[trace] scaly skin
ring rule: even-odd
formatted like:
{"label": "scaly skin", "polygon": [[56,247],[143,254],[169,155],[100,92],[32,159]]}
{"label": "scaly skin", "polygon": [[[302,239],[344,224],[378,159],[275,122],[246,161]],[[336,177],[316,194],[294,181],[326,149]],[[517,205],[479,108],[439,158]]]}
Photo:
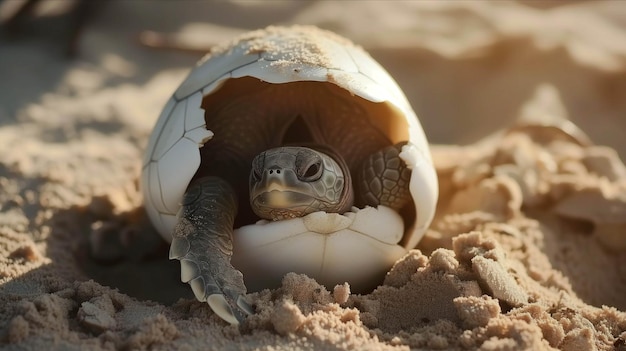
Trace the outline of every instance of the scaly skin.
{"label": "scaly skin", "polygon": [[178,222],[174,229],[173,238],[170,249],[170,259],[177,259],[181,261],[181,280],[190,284],[196,297],[200,301],[210,300],[212,295],[223,295],[235,319],[230,323],[241,322],[247,314],[251,313],[251,309],[242,298],[246,291],[242,274],[232,266],[230,262],[233,248],[232,239],[234,218],[236,213],[237,201],[234,191],[227,182],[216,177],[206,177],[192,183],[185,194]]}
{"label": "scaly skin", "polygon": [[382,205],[389,207],[397,211],[401,209],[410,201],[411,197],[409,190],[409,185],[411,174],[411,170],[406,167],[406,165],[399,155],[405,143],[401,143],[384,148],[368,156],[363,162],[360,174],[358,178],[359,182],[357,189],[362,204],[374,207]]}

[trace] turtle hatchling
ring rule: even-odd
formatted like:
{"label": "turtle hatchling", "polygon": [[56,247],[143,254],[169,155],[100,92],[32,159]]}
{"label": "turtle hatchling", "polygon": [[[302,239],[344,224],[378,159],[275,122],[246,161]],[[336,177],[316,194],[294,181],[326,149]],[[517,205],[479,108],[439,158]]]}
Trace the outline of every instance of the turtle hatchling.
{"label": "turtle hatchling", "polygon": [[419,121],[402,91],[386,71],[360,47],[331,32],[308,26],[272,27],[248,33],[214,50],[193,69],[167,102],[150,137],[143,162],[142,187],[147,213],[160,234],[171,243],[169,257],[180,260],[182,281],[188,282],[198,300],[207,302],[220,317],[235,325],[254,312],[245,298],[245,292],[278,287],[283,276],[289,272],[304,273],[330,288],[348,281],[354,292],[368,292],[380,283],[391,266],[420,240],[434,215],[438,194],[438,184],[426,138]]}

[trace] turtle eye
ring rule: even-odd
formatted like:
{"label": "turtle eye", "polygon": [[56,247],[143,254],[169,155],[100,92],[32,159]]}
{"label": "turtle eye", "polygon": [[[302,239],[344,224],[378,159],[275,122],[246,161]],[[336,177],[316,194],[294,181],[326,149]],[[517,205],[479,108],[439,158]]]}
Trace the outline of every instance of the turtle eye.
{"label": "turtle eye", "polygon": [[309,181],[314,181],[320,178],[322,171],[321,162],[317,162],[308,166],[305,171],[302,177],[302,180]]}
{"label": "turtle eye", "polygon": [[322,158],[318,153],[310,149],[302,148],[297,154],[295,162],[295,167],[297,174],[298,178],[302,181],[306,182],[310,182],[318,180],[321,176],[323,172]]}

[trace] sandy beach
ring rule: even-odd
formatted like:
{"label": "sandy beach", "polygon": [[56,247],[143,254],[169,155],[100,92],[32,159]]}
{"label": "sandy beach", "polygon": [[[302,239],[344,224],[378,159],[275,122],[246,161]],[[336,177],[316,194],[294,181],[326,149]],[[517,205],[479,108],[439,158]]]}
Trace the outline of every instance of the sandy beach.
{"label": "sandy beach", "polygon": [[[64,1],[41,1],[35,17],[26,19],[17,33],[2,32],[0,38],[0,350],[388,350],[626,350],[626,120],[626,5],[621,1],[399,1],[301,2],[195,1],[175,2],[142,0],[98,2],[78,38],[75,57],[65,55],[72,36]],[[407,96],[427,133],[440,185],[436,218],[417,247],[395,263],[379,287],[367,294],[352,293],[348,284],[326,288],[305,275],[286,274],[280,288],[247,294],[256,312],[237,328],[221,320],[180,281],[179,262],[167,260],[168,245],[161,240],[144,213],[139,182],[142,156],[152,129],[163,105],[207,49],[244,32],[270,25],[308,24],[334,31],[362,46],[391,73]],[[20,2],[0,2],[0,21],[7,19]],[[150,47],[154,34],[185,51]]]}

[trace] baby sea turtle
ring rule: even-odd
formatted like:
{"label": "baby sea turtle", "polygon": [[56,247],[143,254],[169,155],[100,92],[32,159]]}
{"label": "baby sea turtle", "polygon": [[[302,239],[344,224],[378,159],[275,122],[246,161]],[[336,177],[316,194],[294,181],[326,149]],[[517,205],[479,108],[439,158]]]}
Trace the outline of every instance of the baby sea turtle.
{"label": "baby sea turtle", "polygon": [[388,73],[361,48],[330,32],[307,26],[272,27],[246,34],[213,51],[194,68],[168,101],[151,135],[143,161],[142,186],[146,209],[152,222],[165,239],[171,241],[170,258],[181,260],[181,280],[189,283],[197,299],[208,303],[217,314],[228,322],[236,324],[253,311],[242,297],[248,289],[257,290],[278,286],[284,274],[290,272],[305,273],[330,287],[348,282],[354,291],[366,291],[376,286],[395,261],[416,245],[433,218],[438,194],[438,183],[422,127],[402,91]]}

